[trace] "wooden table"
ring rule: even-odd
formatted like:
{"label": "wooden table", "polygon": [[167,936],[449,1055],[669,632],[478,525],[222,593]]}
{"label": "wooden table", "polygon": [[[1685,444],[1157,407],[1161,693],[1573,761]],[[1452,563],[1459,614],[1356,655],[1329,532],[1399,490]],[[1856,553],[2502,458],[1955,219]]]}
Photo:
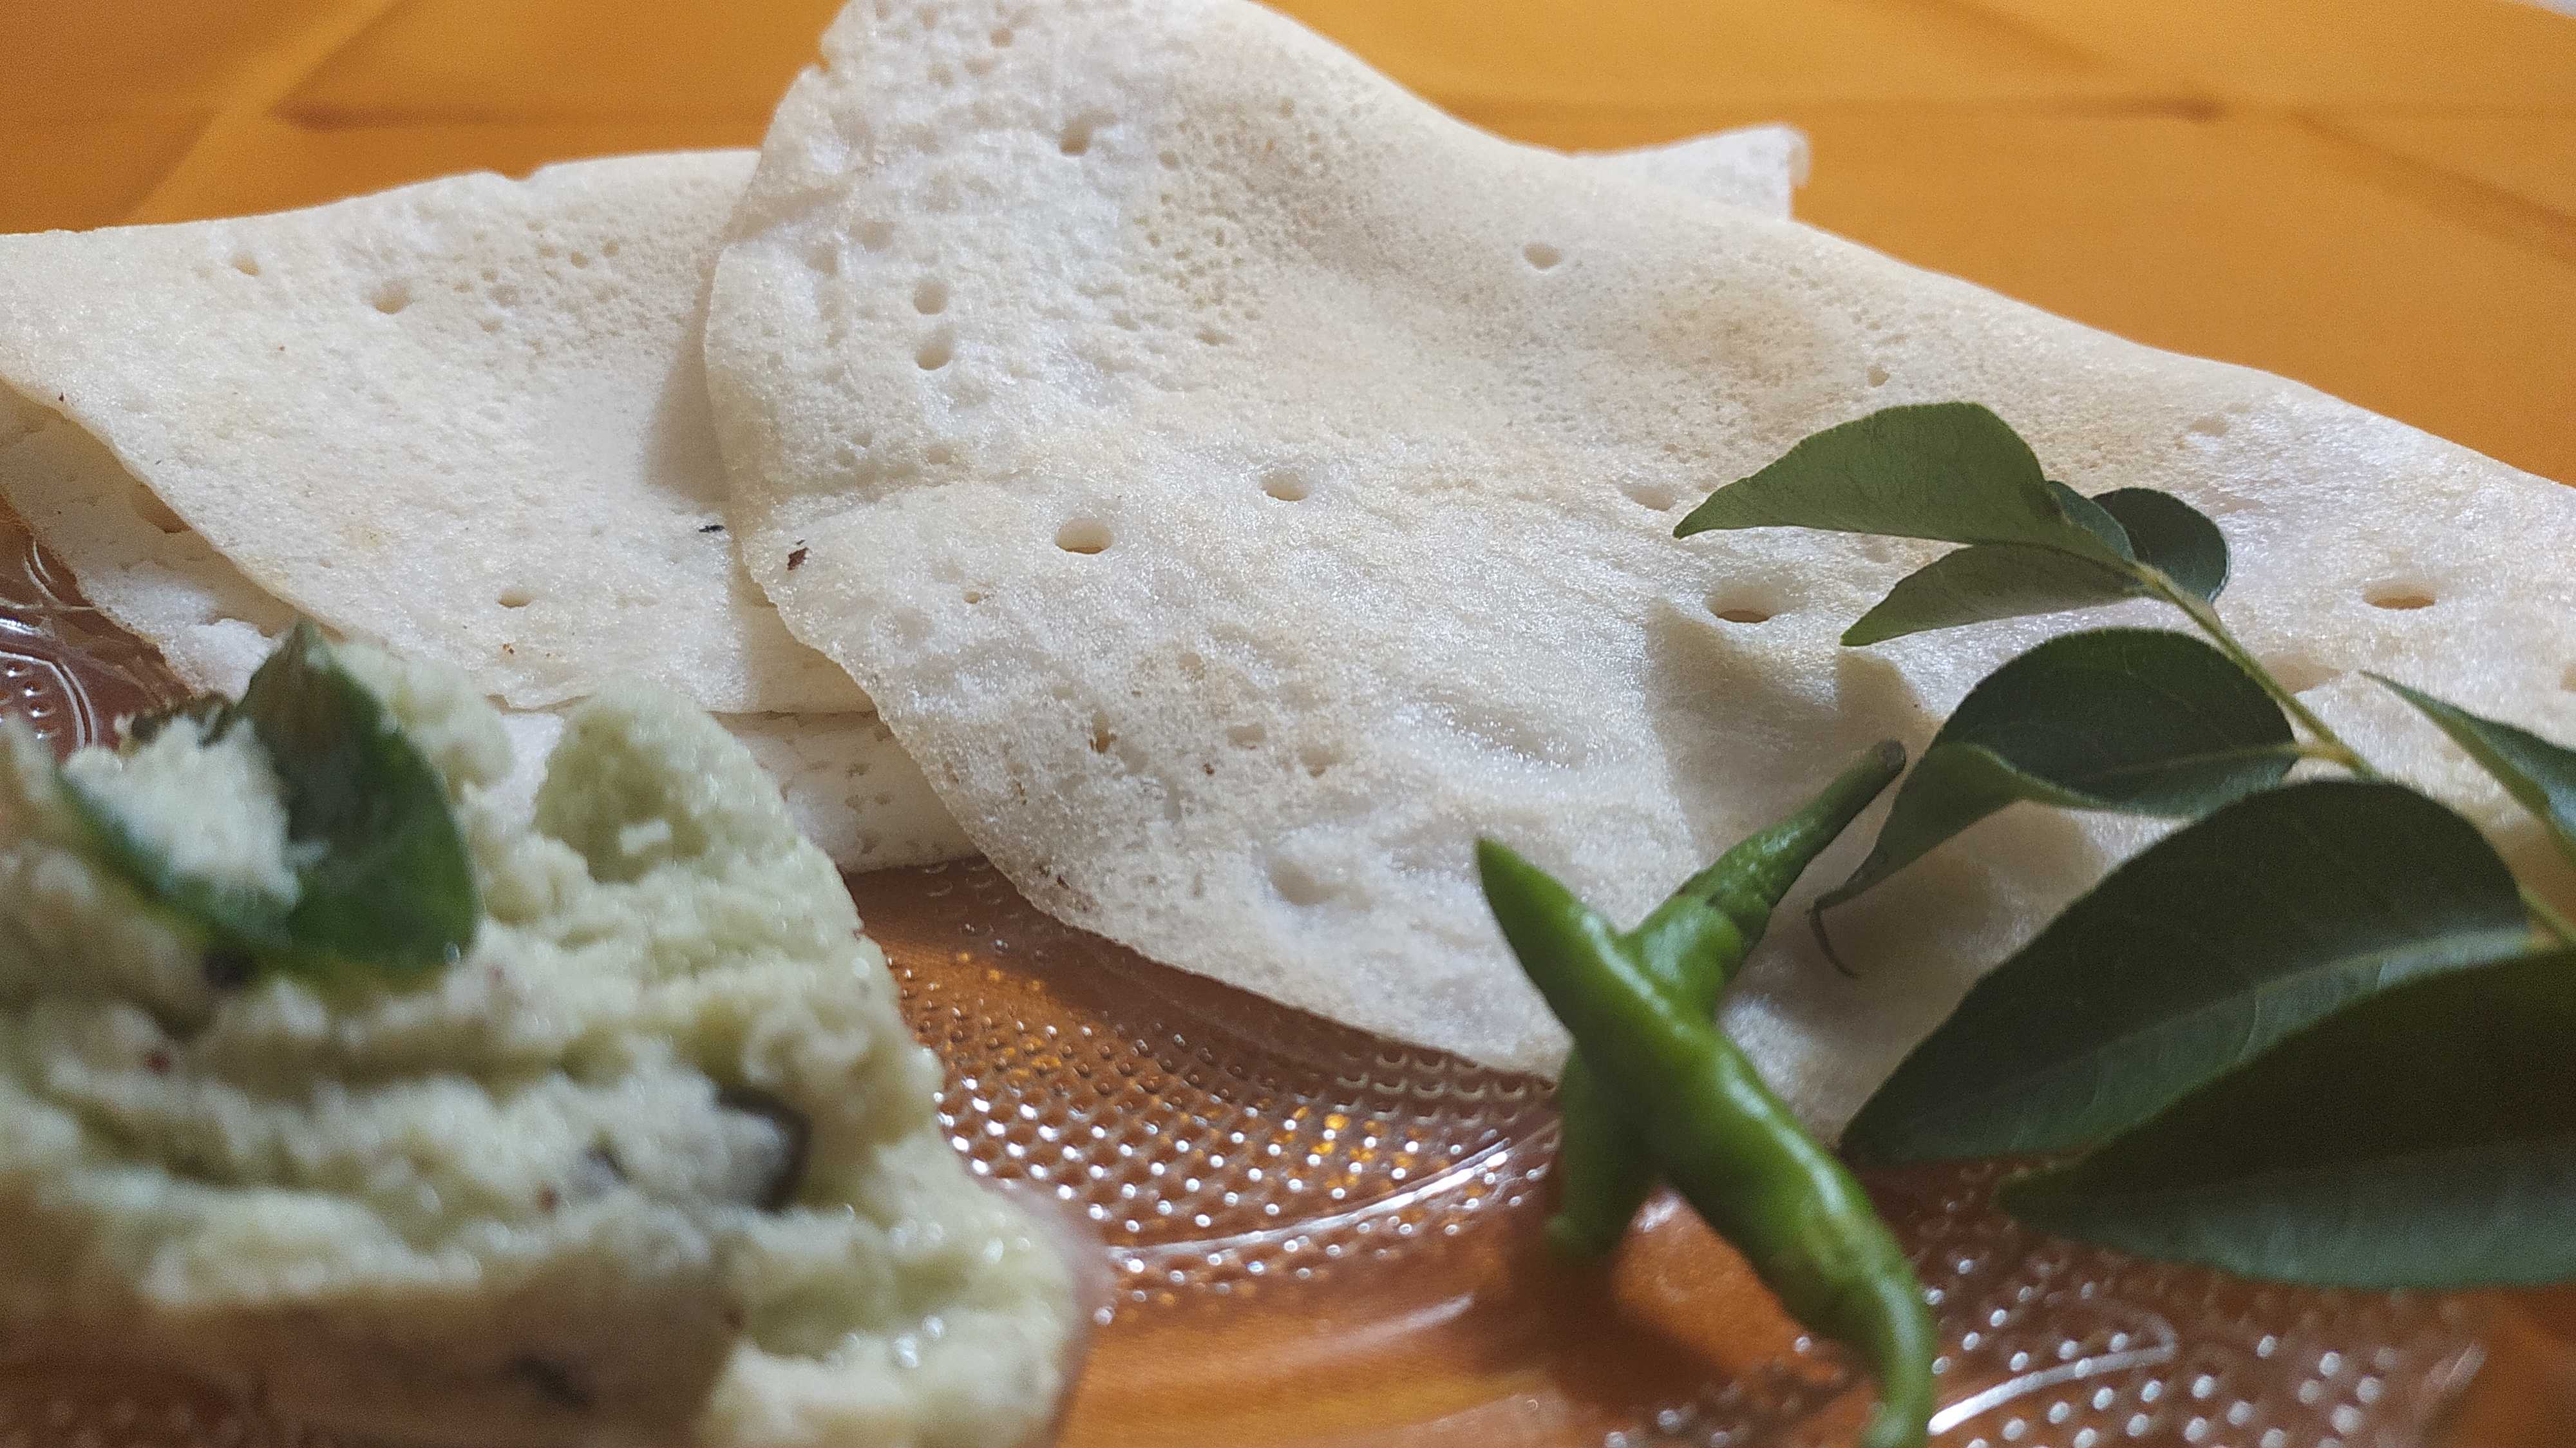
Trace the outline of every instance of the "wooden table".
{"label": "wooden table", "polygon": [[[1795,122],[1813,138],[1816,167],[1798,210],[1821,226],[2141,340],[2284,372],[2550,477],[2576,482],[2576,20],[2517,0],[1290,0],[1285,6],[1452,111],[1503,133],[1556,145],[1610,147],[1771,119]],[[772,105],[839,0],[7,0],[0,8],[0,231],[180,219],[293,206],[477,166],[520,172],[546,161],[626,150],[757,143]],[[2576,1300],[2542,1299],[2499,1347],[2455,1442],[2551,1441],[2548,1423],[2576,1403]]]}

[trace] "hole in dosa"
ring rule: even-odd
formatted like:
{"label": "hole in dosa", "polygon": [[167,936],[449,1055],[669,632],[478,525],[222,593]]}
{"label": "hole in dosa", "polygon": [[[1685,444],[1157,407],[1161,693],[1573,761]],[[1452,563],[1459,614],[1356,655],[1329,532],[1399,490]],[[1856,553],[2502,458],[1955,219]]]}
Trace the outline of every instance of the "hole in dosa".
{"label": "hole in dosa", "polygon": [[1075,518],[1063,524],[1056,537],[1057,546],[1067,552],[1086,555],[1095,555],[1103,552],[1111,546],[1113,540],[1111,532],[1105,523],[1093,518]]}
{"label": "hole in dosa", "polygon": [[1770,600],[1729,593],[1711,595],[1707,602],[1710,613],[1721,621],[1744,625],[1754,625],[1769,622],[1778,611]]}
{"label": "hole in dosa", "polygon": [[1110,117],[1097,113],[1085,113],[1068,122],[1060,136],[1060,150],[1065,156],[1076,157],[1086,154],[1092,146],[1097,130],[1110,123]]}

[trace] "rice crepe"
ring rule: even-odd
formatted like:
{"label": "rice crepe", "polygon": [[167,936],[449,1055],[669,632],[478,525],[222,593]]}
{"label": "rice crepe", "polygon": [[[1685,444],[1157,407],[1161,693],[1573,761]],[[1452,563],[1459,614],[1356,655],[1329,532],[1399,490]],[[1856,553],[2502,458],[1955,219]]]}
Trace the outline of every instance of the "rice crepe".
{"label": "rice crepe", "polygon": [[[36,463],[0,458],[0,490],[75,569],[93,601],[200,687],[220,687],[264,658],[287,615],[278,605],[210,617],[167,577],[218,550],[265,592],[340,630],[462,667],[510,704],[562,703],[622,674],[656,679],[715,711],[851,711],[867,703],[841,672],[790,639],[741,576],[718,523],[723,482],[698,376],[698,320],[706,273],[754,156],[738,151],[640,155],[545,168],[525,182],[465,175],[296,212],[239,220],[0,238],[0,449],[59,412],[96,437],[76,486],[35,489],[16,476]],[[1801,137],[1785,127],[1759,127],[1599,158],[1633,174],[1783,215],[1805,159]],[[153,555],[88,539],[98,528],[128,536],[136,513],[174,540]],[[42,466],[60,477],[69,439]]]}
{"label": "rice crepe", "polygon": [[[187,686],[236,697],[294,620],[294,611],[260,590],[125,474],[102,444],[59,416],[0,391],[0,490],[21,513],[47,520],[39,532],[89,595],[116,598],[118,621],[155,646]],[[716,715],[779,785],[797,829],[846,870],[881,868],[957,859],[973,852],[910,760],[872,713]],[[501,795],[529,804],[563,724],[559,713],[504,711],[515,764]]]}
{"label": "rice crepe", "polygon": [[[2576,735],[2576,494],[2276,377],[2144,349],[1814,231],[1497,140],[1443,116],[1288,19],[1237,0],[1072,0],[1040,8],[956,0],[893,14],[847,9],[776,117],[709,303],[709,377],[745,562],[794,632],[850,669],[972,839],[1042,908],[1164,960],[1341,1020],[1506,1067],[1552,1070],[1563,1038],[1506,956],[1472,880],[1471,841],[1493,834],[1627,919],[1881,736],[1920,742],[1977,676],[2061,624],[2030,620],[1843,650],[1835,636],[1933,547],[1785,531],[1672,538],[1682,509],[1821,428],[1894,403],[1970,397],[1996,407],[2082,492],[2142,484],[2172,490],[2221,521],[2240,561],[2225,610],[2249,642],[2390,768],[2438,783],[2527,850],[2534,836],[2438,740],[2350,674],[2368,665],[2560,737]],[[1833,1130],[1972,981],[2137,837],[2138,825],[2022,810],[2002,814],[1842,914],[1838,934],[1864,977],[1846,981],[1783,928],[1732,996],[1724,1022],[1807,1119]]]}
{"label": "rice crepe", "polygon": [[174,673],[191,689],[236,695],[294,622],[295,610],[258,588],[124,470],[109,449],[67,419],[15,393],[0,388],[0,495],[71,570],[87,601],[158,650]]}
{"label": "rice crepe", "polygon": [[[351,633],[464,669],[513,706],[536,707],[581,697],[617,676],[650,679],[716,711],[865,710],[865,699],[837,668],[794,643],[740,573],[720,525],[721,473],[712,453],[695,342],[703,277],[725,215],[748,173],[742,152],[606,159],[547,168],[522,183],[487,174],[451,178],[306,210],[235,220],[0,238],[0,383],[81,425],[181,520],[269,594]],[[116,594],[98,601],[122,620]]]}
{"label": "rice crepe", "polygon": [[[42,400],[0,387],[0,492],[67,564],[91,601],[154,647],[190,687],[236,695],[292,622],[296,611],[252,582],[138,479],[103,442]],[[957,859],[973,852],[910,761],[875,717],[842,708],[820,713],[729,713],[718,717],[776,779],[801,830],[847,870]],[[748,177],[753,153],[644,155],[589,165],[646,202],[634,208],[640,224],[668,222],[678,202],[700,208],[675,228],[639,242],[592,237],[599,251],[650,260],[673,242],[694,240],[695,258],[616,275],[628,313],[660,321],[694,310],[719,229],[737,196],[699,184],[711,176]],[[1786,127],[1759,127],[1598,158],[1642,176],[1783,215],[1804,162],[1803,141]],[[661,417],[672,467],[657,475],[673,499],[702,497],[721,486],[705,409],[665,397]],[[518,476],[518,487],[538,493],[590,486],[603,516],[629,516],[646,537],[680,526],[707,540],[704,510],[677,516],[636,515],[620,506],[637,479],[617,469],[594,468],[561,476]],[[520,711],[503,716],[513,730],[519,791],[532,791],[560,722],[552,713]],[[414,607],[407,616],[445,641],[450,661],[480,655],[477,610]],[[816,665],[821,660],[779,634],[763,603],[741,618],[740,652]],[[572,225],[587,192],[543,171],[520,200],[577,213],[547,225]],[[500,694],[519,663],[515,648],[471,671],[484,686]],[[382,611],[371,607],[352,614],[315,610],[320,620],[342,632],[364,634]],[[676,355],[694,355],[693,325],[637,333],[636,348],[663,332]],[[190,227],[100,234],[97,245],[124,248],[139,234],[184,241]],[[683,569],[665,587],[670,605],[688,605],[686,589],[715,587]],[[628,657],[636,640],[603,623],[609,666]],[[555,355],[531,364],[539,371],[593,365],[593,358]],[[448,586],[431,576],[382,580],[384,588]],[[721,621],[727,610],[700,600],[699,614]],[[639,356],[626,358],[639,377],[655,371]],[[541,277],[554,259],[540,254],[529,266]],[[493,287],[519,285],[512,270],[490,281]],[[262,481],[253,473],[232,483],[245,492]],[[722,673],[745,667],[738,658],[714,666]],[[348,204],[382,210],[387,197]],[[629,401],[640,412],[654,404],[641,394]],[[45,238],[77,248],[81,238]],[[725,550],[700,541],[709,558]]]}

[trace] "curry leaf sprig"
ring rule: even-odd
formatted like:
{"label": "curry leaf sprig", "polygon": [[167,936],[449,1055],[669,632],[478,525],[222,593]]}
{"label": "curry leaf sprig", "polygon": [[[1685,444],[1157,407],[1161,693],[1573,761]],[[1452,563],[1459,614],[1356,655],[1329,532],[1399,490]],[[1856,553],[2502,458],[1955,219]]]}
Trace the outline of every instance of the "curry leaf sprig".
{"label": "curry leaf sprig", "polygon": [[[1902,580],[1844,636],[1845,644],[2143,598],[2173,605],[2200,635],[2112,628],[2060,636],[2008,662],[1969,693],[1899,789],[1872,852],[1817,912],[1856,898],[1983,817],[2020,802],[2188,821],[2116,869],[1980,983],[1862,1109],[1844,1145],[1862,1163],[2089,1152],[2009,1181],[2003,1205],[2034,1223],[2151,1255],[2312,1284],[2447,1286],[2576,1278],[2576,927],[2510,870],[2475,827],[2449,808],[2390,780],[2255,659],[2215,611],[2230,567],[2221,530],[2176,497],[2135,487],[2088,498],[2048,477],[2032,450],[1989,409],[1956,403],[1889,409],[1811,436],[1769,467],[1715,493],[1678,527],[1679,535],[1778,525],[1965,544]],[[2450,735],[2576,862],[2576,751],[2386,679],[2378,680]],[[2348,777],[2288,780],[2303,759]]]}
{"label": "curry leaf sprig", "polygon": [[1813,913],[1821,937],[1822,911],[1860,895],[1976,822],[2016,802],[2159,816],[2192,817],[2279,783],[2305,751],[2266,692],[2217,650],[2187,635],[2152,629],[2107,629],[2057,637],[2008,662],[1972,689],[1935,736],[1900,791],[1872,849],[1848,880],[1818,898]]}
{"label": "curry leaf sprig", "polygon": [[370,689],[337,658],[316,627],[304,621],[255,673],[238,702],[202,694],[127,722],[123,747],[132,751],[184,718],[210,741],[237,727],[251,730],[281,785],[294,888],[282,892],[190,876],[106,797],[69,772],[58,774],[65,797],[90,828],[108,864],[154,901],[204,934],[211,959],[314,974],[356,962],[397,976],[453,962],[471,943],[482,912],[469,856],[440,774]]}

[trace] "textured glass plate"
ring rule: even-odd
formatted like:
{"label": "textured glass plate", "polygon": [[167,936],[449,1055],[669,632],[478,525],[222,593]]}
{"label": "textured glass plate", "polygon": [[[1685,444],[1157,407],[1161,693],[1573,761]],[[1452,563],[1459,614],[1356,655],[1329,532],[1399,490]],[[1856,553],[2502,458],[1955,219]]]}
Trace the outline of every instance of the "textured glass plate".
{"label": "textured glass plate", "polygon": [[[1168,970],[1039,915],[982,863],[855,876],[854,898],[894,964],[909,1021],[950,1067],[941,1119],[978,1172],[1055,1196],[1103,1242],[1115,1282],[1064,1429],[1068,1444],[1437,1444],[1748,1448],[1845,1442],[1869,1401],[1838,1352],[1803,1338],[1697,1221],[1661,1198],[1606,1279],[1557,1269],[1537,1249],[1555,1130],[1545,1085],[1373,1038]],[[1989,1207],[1992,1168],[1889,1174],[1871,1182],[1936,1299],[1944,1347],[1939,1441],[1962,1448],[2359,1448],[2423,1443],[2478,1365],[2498,1308],[2492,1299],[2286,1291],[2142,1263],[2023,1232]],[[0,676],[7,708],[65,749],[174,687],[156,658],[92,612],[15,521],[0,513]],[[169,1448],[306,1441],[310,1435],[194,1386],[117,1368],[100,1345],[54,1361],[0,1365],[0,1448]]]}

